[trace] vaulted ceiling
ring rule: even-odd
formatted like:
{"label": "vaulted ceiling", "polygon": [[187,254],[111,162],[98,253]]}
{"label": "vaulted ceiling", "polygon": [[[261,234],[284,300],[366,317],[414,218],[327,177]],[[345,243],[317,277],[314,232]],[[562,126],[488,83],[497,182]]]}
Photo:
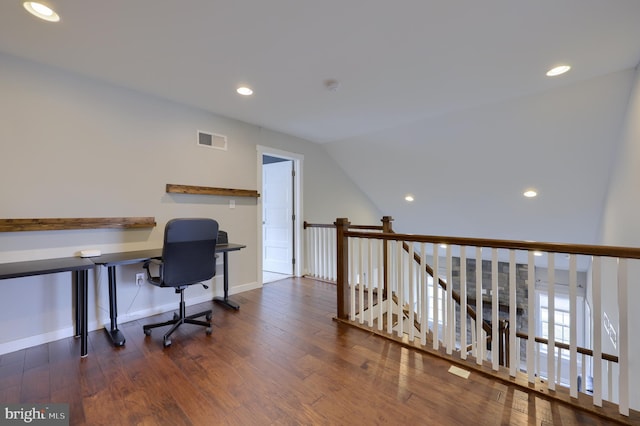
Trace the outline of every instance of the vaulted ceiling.
{"label": "vaulted ceiling", "polygon": [[[304,1],[294,0],[126,0],[45,1],[61,15],[60,23],[43,22],[26,13],[20,0],[0,1],[0,51],[307,139],[324,145],[382,212],[395,216],[397,230],[408,232],[585,243],[597,242],[600,218],[636,66],[640,60],[640,2],[636,0],[543,0],[526,2],[510,0],[395,0]],[[558,64],[571,64],[571,72],[551,79],[544,72]],[[255,90],[251,97],[240,97],[234,90],[243,83]],[[541,194],[535,199],[523,199],[523,190],[534,186]],[[403,201],[406,193],[414,194],[414,203]],[[335,91],[326,87],[333,79]]]}

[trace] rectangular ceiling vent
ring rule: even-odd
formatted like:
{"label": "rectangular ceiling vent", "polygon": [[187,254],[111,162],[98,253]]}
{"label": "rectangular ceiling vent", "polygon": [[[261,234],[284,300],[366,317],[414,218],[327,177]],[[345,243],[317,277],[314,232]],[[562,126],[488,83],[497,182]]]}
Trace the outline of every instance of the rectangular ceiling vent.
{"label": "rectangular ceiling vent", "polygon": [[223,150],[227,151],[227,136],[218,134],[199,131],[197,133],[197,145],[211,148]]}

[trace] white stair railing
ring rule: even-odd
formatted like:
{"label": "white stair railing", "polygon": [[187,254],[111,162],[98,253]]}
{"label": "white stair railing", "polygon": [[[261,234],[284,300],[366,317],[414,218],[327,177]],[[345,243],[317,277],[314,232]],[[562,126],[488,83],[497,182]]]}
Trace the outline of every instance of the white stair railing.
{"label": "white stair railing", "polygon": [[[420,347],[433,350],[443,346],[446,354],[473,358],[480,369],[487,362],[491,371],[505,370],[512,378],[521,375],[538,389],[542,382],[548,391],[565,389],[571,399],[577,399],[579,393],[591,395],[594,407],[602,407],[604,400],[617,404],[620,415],[629,416],[629,357],[627,297],[629,264],[640,264],[640,250],[635,248],[594,246],[446,237],[357,231],[344,219],[337,219],[335,246],[346,243],[347,258],[346,263],[336,258],[336,279],[339,295],[347,285],[345,306],[338,306],[338,317],[371,328],[389,336],[402,337]],[[426,265],[432,265],[436,278],[428,274]],[[501,333],[499,324],[508,324],[508,332]],[[475,319],[470,318],[468,305],[475,309]],[[485,329],[488,320],[492,325],[488,334]],[[617,318],[611,319],[613,310],[618,313]],[[491,344],[487,350],[487,336]]]}

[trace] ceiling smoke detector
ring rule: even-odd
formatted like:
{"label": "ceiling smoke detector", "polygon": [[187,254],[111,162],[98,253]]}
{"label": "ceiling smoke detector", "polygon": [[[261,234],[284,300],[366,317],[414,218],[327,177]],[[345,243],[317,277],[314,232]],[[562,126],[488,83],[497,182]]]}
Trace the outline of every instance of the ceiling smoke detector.
{"label": "ceiling smoke detector", "polygon": [[337,91],[340,85],[340,84],[337,80],[333,79],[328,79],[330,80],[325,80],[324,84],[327,89],[328,90],[333,92]]}

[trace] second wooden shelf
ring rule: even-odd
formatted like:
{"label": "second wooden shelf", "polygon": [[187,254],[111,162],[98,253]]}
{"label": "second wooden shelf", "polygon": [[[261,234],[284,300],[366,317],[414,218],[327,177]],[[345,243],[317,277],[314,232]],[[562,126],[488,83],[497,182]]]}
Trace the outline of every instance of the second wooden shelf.
{"label": "second wooden shelf", "polygon": [[173,193],[194,194],[207,195],[229,196],[242,197],[258,197],[261,195],[255,190],[220,188],[213,187],[195,186],[171,184],[166,184],[166,193]]}

